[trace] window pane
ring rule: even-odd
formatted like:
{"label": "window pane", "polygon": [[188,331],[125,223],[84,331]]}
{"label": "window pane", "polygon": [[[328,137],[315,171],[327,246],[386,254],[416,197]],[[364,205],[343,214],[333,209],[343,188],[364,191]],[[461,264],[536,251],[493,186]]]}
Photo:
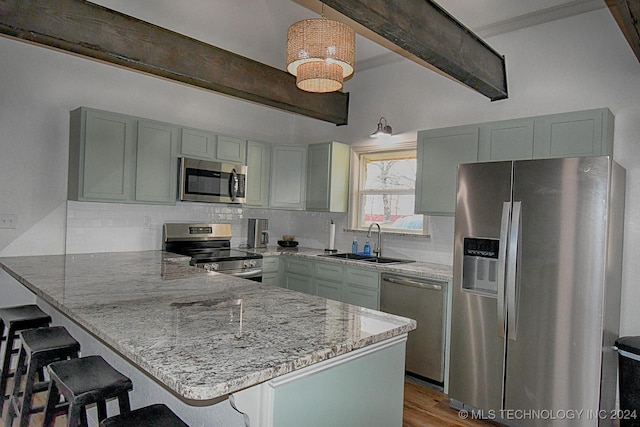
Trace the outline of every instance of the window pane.
{"label": "window pane", "polygon": [[363,189],[411,189],[415,188],[416,171],[416,161],[414,157],[413,159],[381,160],[365,160],[364,183]]}
{"label": "window pane", "polygon": [[361,208],[361,226],[367,227],[374,222],[379,223],[383,229],[392,230],[404,230],[421,231],[423,227],[423,215],[414,215],[414,195],[378,194],[376,195],[363,195]]}

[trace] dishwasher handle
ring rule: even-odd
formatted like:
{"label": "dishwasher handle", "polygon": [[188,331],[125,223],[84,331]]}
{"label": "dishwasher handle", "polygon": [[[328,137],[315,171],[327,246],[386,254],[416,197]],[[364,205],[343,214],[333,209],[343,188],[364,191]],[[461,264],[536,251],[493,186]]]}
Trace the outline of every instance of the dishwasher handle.
{"label": "dishwasher handle", "polygon": [[440,291],[442,290],[442,284],[434,282],[412,279],[407,277],[397,276],[391,276],[383,275],[382,280],[386,282],[401,285],[415,287],[425,289]]}

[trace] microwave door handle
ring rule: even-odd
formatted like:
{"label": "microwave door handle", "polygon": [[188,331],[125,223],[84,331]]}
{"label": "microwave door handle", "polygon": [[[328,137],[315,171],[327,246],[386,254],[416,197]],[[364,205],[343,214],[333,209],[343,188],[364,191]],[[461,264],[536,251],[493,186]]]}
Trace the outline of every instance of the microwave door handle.
{"label": "microwave door handle", "polygon": [[238,191],[239,185],[239,181],[237,173],[235,169],[234,168],[231,172],[230,182],[229,187],[230,185],[230,196],[232,201],[236,199]]}

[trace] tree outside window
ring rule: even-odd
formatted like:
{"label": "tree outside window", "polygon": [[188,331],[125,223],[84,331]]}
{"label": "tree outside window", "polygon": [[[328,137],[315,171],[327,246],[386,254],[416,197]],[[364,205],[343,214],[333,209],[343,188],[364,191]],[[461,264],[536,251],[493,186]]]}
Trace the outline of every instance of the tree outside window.
{"label": "tree outside window", "polygon": [[360,180],[358,216],[358,228],[368,228],[371,223],[378,222],[384,230],[423,234],[423,215],[414,215],[416,168],[416,150],[403,150],[388,152],[364,153],[360,155]]}

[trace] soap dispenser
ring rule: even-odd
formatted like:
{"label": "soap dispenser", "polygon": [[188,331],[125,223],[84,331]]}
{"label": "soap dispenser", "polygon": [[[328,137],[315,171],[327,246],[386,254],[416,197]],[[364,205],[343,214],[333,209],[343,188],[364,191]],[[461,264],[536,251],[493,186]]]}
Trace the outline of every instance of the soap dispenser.
{"label": "soap dispenser", "polygon": [[354,237],[352,244],[352,254],[357,254],[358,250],[358,243],[356,238]]}
{"label": "soap dispenser", "polygon": [[363,249],[364,253],[364,255],[369,256],[371,255],[371,249],[368,239],[365,244]]}

